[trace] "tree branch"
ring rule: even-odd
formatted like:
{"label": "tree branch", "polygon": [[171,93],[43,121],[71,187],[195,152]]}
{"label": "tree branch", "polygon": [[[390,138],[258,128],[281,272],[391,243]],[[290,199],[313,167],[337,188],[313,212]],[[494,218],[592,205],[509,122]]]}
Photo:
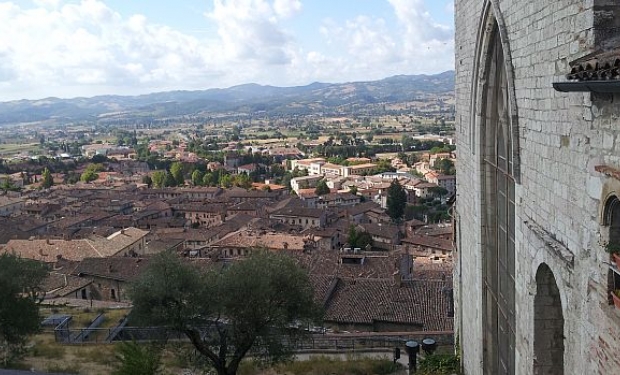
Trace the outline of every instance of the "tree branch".
{"label": "tree branch", "polygon": [[185,334],[190,340],[196,349],[210,360],[216,368],[223,368],[224,366],[220,359],[204,342],[201,338],[199,332],[195,329],[186,328],[184,331]]}

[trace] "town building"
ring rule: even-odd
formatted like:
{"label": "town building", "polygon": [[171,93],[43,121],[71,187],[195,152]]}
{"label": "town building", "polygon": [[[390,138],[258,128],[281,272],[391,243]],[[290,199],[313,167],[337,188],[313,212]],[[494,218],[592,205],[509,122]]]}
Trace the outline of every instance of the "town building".
{"label": "town building", "polygon": [[13,198],[2,196],[0,196],[0,216],[9,216],[15,214],[19,214],[22,210],[24,206],[24,200],[21,198]]}
{"label": "town building", "polygon": [[620,243],[620,155],[617,151],[620,137],[619,118],[620,2],[607,0],[578,1],[574,0],[456,0],[456,122],[458,145],[456,224],[455,281],[457,346],[465,375],[494,374],[612,374],[620,372],[620,309],[613,304],[614,292],[620,288],[620,273],[605,250],[607,243]]}

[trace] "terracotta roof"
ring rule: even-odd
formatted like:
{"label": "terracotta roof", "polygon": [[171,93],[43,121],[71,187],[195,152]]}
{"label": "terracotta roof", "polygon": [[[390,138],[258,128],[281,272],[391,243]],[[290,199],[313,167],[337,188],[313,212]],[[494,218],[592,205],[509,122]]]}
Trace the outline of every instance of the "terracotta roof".
{"label": "terracotta roof", "polygon": [[261,205],[262,207],[262,202],[250,201],[245,201],[238,204],[228,208],[228,211],[248,211],[257,210]]}
{"label": "terracotta roof", "polygon": [[304,241],[307,236],[261,231],[246,230],[236,232],[231,234],[212,244],[211,247],[223,248],[228,247],[258,248],[262,247],[273,250],[289,250],[302,251],[304,248]]}
{"label": "terracotta roof", "polygon": [[147,268],[149,262],[148,258],[114,257],[108,258],[84,258],[73,272],[74,275],[82,277],[87,276],[93,276],[123,281],[130,281],[134,279]]}
{"label": "terracotta roof", "polygon": [[326,309],[325,320],[341,323],[351,323],[372,324],[376,322],[385,322],[415,325],[425,331],[443,331],[452,329],[452,318],[447,317],[449,302],[445,290],[452,286],[446,281],[416,281],[404,282],[394,286],[393,280],[383,279],[341,279],[331,297]]}
{"label": "terracotta roof", "polygon": [[399,228],[393,225],[385,224],[366,223],[364,224],[360,224],[367,232],[374,236],[389,238],[393,238],[397,236],[399,232]]}
{"label": "terracotta roof", "polygon": [[363,164],[360,164],[348,166],[347,168],[349,168],[353,171],[355,170],[369,168],[373,168],[377,166],[377,164],[371,163],[367,163]]}
{"label": "terracotta roof", "polygon": [[358,196],[347,192],[344,193],[331,193],[321,196],[321,200],[324,201],[335,201],[339,199],[344,200],[359,200],[362,198]]}
{"label": "terracotta roof", "polygon": [[291,208],[286,207],[271,213],[271,215],[279,216],[296,217],[306,217],[319,218],[323,216],[324,212],[322,209],[314,208],[303,207],[299,207]]}
{"label": "terracotta roof", "polygon": [[45,298],[53,298],[64,297],[76,291],[77,290],[85,287],[92,283],[92,280],[81,278],[76,276],[57,273],[50,273],[44,280],[41,289],[46,293]]}
{"label": "terracotta roof", "polygon": [[4,248],[0,251],[9,253],[13,252],[25,258],[37,260],[45,262],[55,262],[60,257],[70,260],[80,260],[90,257],[107,257],[114,256],[123,249],[146,235],[148,232],[135,228],[126,228],[122,234],[120,230],[107,237],[92,236],[88,239],[64,240],[51,239],[39,240],[10,240]]}
{"label": "terracotta roof", "polygon": [[315,302],[319,303],[321,306],[325,307],[329,300],[339,281],[337,277],[333,276],[323,275],[314,275],[310,274],[310,280],[313,287],[314,291]]}
{"label": "terracotta roof", "polygon": [[4,248],[0,251],[8,253],[14,253],[24,258],[32,259],[49,263],[56,261],[58,256],[71,260],[81,260],[87,257],[100,257],[111,256],[115,254],[102,253],[91,245],[87,240],[72,240],[68,241],[62,240],[47,240],[10,240]]}
{"label": "terracotta roof", "polygon": [[364,202],[354,206],[346,208],[346,212],[351,216],[356,216],[362,214],[375,208],[381,208],[379,207],[381,206],[374,202]]}
{"label": "terracotta roof", "polygon": [[452,241],[442,239],[438,237],[429,236],[423,235],[416,235],[411,238],[407,238],[402,240],[402,242],[407,243],[418,246],[434,249],[444,250],[449,251],[453,251],[453,246]]}
{"label": "terracotta roof", "polygon": [[453,232],[453,228],[451,223],[443,223],[439,224],[428,224],[418,228],[415,232],[416,235],[435,236],[451,235]]}
{"label": "terracotta roof", "polygon": [[[612,79],[616,80],[620,78],[620,48],[606,51],[598,51],[578,59],[570,62],[571,69],[570,73],[566,76],[568,80],[575,81],[586,81],[605,80]],[[618,40],[611,44],[617,45]]]}
{"label": "terracotta roof", "polygon": [[318,196],[316,193],[316,189],[314,188],[309,188],[307,189],[298,189],[297,194],[298,196],[306,199],[311,198],[317,198]]}
{"label": "terracotta roof", "polygon": [[116,232],[106,237],[93,236],[88,239],[99,251],[113,255],[117,253],[123,249],[140,240],[150,232],[136,228],[130,227]]}
{"label": "terracotta roof", "polygon": [[246,170],[255,171],[257,168],[257,164],[252,163],[243,165],[237,167],[238,170]]}
{"label": "terracotta roof", "polygon": [[4,196],[0,196],[0,206],[23,203],[23,199],[21,198],[11,198]]}

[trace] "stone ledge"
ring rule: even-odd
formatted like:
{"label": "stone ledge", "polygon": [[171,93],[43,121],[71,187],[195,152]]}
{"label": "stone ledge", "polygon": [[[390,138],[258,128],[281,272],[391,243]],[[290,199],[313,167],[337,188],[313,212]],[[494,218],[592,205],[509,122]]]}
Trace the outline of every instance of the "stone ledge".
{"label": "stone ledge", "polygon": [[609,166],[603,165],[599,165],[594,168],[597,172],[604,174],[609,177],[611,177],[615,179],[620,181],[620,170]]}
{"label": "stone ledge", "polygon": [[575,255],[563,244],[556,239],[553,235],[548,232],[538,224],[531,220],[529,221],[524,221],[524,224],[544,243],[546,248],[550,253],[564,262],[568,267],[571,271],[574,267],[574,261]]}

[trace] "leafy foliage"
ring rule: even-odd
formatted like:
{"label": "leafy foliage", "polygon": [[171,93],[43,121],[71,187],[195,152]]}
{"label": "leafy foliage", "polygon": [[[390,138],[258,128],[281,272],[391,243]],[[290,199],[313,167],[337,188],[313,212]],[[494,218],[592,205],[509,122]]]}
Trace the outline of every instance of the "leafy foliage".
{"label": "leafy foliage", "polygon": [[156,188],[160,188],[164,187],[164,185],[166,174],[164,171],[154,171],[151,178],[152,179],[152,183]]}
{"label": "leafy foliage", "polygon": [[210,362],[219,375],[235,375],[241,361],[252,348],[259,347],[254,357],[271,364],[290,357],[290,352],[282,343],[280,335],[289,331],[288,326],[293,323],[309,322],[319,316],[313,297],[313,292],[307,273],[296,265],[292,259],[284,255],[255,250],[250,258],[223,268],[215,267],[205,271],[180,259],[173,254],[163,253],[155,257],[145,272],[131,289],[130,294],[134,303],[133,315],[147,324],[172,326],[185,334],[199,353]]}
{"label": "leafy foliage", "polygon": [[98,173],[96,172],[100,172],[104,170],[104,168],[102,164],[98,164],[94,163],[96,164],[89,164],[85,171],[81,174],[80,179],[83,182],[90,182],[96,180],[98,177]]}
{"label": "leafy foliage", "polygon": [[192,183],[195,186],[201,186],[203,185],[203,181],[204,175],[199,169],[195,169],[192,173],[191,177]]}
{"label": "leafy foliage", "polygon": [[606,244],[605,249],[608,253],[613,254],[620,254],[620,244],[619,244],[615,242],[610,242]]}
{"label": "leafy foliage", "polygon": [[403,216],[405,208],[407,201],[407,197],[406,193],[404,189],[400,184],[397,179],[394,179],[390,185],[387,191],[387,213],[393,221],[399,221]]}
{"label": "leafy foliage", "polygon": [[449,159],[444,159],[446,158],[442,159],[441,159],[436,162],[436,166],[439,170],[442,173],[446,175],[452,175],[456,174],[456,169],[454,163]]}
{"label": "leafy foliage", "polygon": [[459,373],[459,369],[460,367],[458,358],[454,355],[442,354],[432,354],[424,357],[420,362],[418,372],[422,375],[450,375]]}
{"label": "leafy foliage", "polygon": [[349,230],[348,237],[348,242],[353,248],[357,248],[366,249],[367,245],[373,246],[373,241],[372,237],[368,232],[364,231],[358,231],[354,225],[351,225]]}
{"label": "leafy foliage", "polygon": [[159,373],[162,364],[161,359],[162,349],[153,345],[141,345],[135,342],[124,342],[117,347],[115,355],[117,360],[115,371],[111,374],[116,375],[155,375]]}
{"label": "leafy foliage", "polygon": [[320,196],[325,195],[330,193],[330,189],[327,185],[326,181],[324,180],[322,180],[318,182],[316,187],[315,190],[315,194],[319,195]]}
{"label": "leafy foliage", "polygon": [[147,184],[147,185],[149,188],[153,185],[153,181],[151,177],[148,175],[144,175],[142,178],[142,183]]}
{"label": "leafy foliage", "polygon": [[48,168],[45,168],[42,174],[42,179],[41,186],[43,189],[47,189],[54,185],[53,184],[53,179],[50,172]]}
{"label": "leafy foliage", "polygon": [[172,164],[170,168],[170,172],[172,176],[174,181],[174,185],[171,186],[180,186],[184,185],[184,183],[183,164],[179,162],[176,162]]}
{"label": "leafy foliage", "polygon": [[38,331],[39,327],[38,294],[38,287],[46,274],[43,264],[33,261],[19,258],[14,255],[4,253],[0,257],[0,364],[5,366],[19,357],[22,353],[23,345],[27,336]]}

